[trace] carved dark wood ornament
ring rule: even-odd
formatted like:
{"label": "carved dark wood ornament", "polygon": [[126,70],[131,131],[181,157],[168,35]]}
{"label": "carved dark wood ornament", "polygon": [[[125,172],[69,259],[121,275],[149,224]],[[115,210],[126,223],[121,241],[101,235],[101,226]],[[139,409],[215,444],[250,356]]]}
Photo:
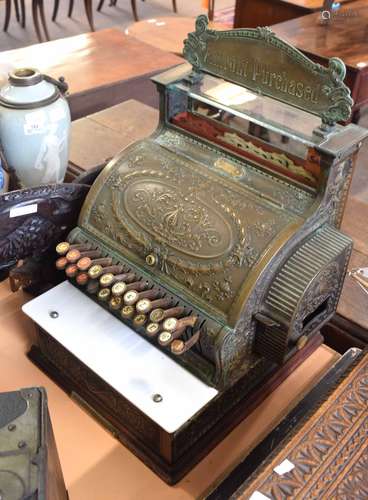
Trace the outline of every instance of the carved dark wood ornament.
{"label": "carved dark wood ornament", "polygon": [[152,443],[157,442],[159,438],[157,430],[154,426],[148,426],[148,420],[143,418],[141,413],[132,405],[122,398],[120,394],[113,389],[102,380],[86,366],[79,363],[76,358],[62,348],[53,338],[43,334],[40,339],[44,353],[52,360],[56,367],[62,372],[67,368],[68,377],[77,381],[79,386],[95,397],[101,400],[107,409],[118,414],[122,421],[129,424],[136,429],[136,433],[147,442]]}
{"label": "carved dark wood ornament", "polygon": [[[90,187],[83,184],[59,184],[57,185],[47,185],[13,191],[0,196],[0,279],[6,279],[10,270],[21,259],[32,258],[32,272],[26,272],[22,274],[21,267],[14,271],[19,279],[25,284],[35,280],[41,269],[45,267],[47,262],[41,262],[37,270],[34,264],[39,261],[60,239],[64,237],[76,223],[81,206]],[[45,279],[38,275],[39,280]]]}
{"label": "carved dark wood ornament", "polygon": [[201,71],[221,77],[258,93],[297,107],[315,115],[320,116],[325,127],[333,126],[338,121],[348,120],[351,113],[352,101],[349,88],[343,83],[346,72],[344,63],[338,58],[330,58],[328,69],[313,62],[298,50],[276,36],[268,27],[219,31],[208,29],[208,19],[204,14],[197,18],[194,32],[189,34],[184,43],[183,55],[192,65],[195,72]]}
{"label": "carved dark wood ornament", "polygon": [[[273,500],[289,498],[300,500],[308,498],[322,498],[362,500],[368,498],[368,444],[367,440],[368,430],[368,354],[361,361],[315,413],[311,414],[303,424],[296,430],[287,443],[283,442],[265,465],[252,476],[231,498],[247,499],[256,491]],[[287,459],[295,466],[288,472],[280,475],[273,469]]]}
{"label": "carved dark wood ornament", "polygon": [[[60,184],[58,185],[49,185],[9,192],[0,197],[0,263],[15,259],[20,259],[34,254],[34,252],[41,254],[50,248],[50,243],[56,241],[76,221],[79,211],[90,186],[75,184]],[[25,209],[29,206],[29,211],[25,210],[22,216],[19,210],[21,208]]]}

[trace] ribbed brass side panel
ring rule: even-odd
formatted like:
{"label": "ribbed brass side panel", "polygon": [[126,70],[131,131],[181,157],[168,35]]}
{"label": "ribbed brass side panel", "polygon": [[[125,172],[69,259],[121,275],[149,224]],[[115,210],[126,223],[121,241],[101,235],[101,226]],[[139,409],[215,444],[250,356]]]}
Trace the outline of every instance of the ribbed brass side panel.
{"label": "ribbed brass side panel", "polygon": [[348,237],[342,234],[329,225],[325,225],[311,238],[304,243],[288,260],[278,273],[268,292],[266,300],[266,304],[274,309],[287,319],[291,320],[297,308],[298,304],[312,280],[324,267],[334,260],[350,245],[351,241]]}

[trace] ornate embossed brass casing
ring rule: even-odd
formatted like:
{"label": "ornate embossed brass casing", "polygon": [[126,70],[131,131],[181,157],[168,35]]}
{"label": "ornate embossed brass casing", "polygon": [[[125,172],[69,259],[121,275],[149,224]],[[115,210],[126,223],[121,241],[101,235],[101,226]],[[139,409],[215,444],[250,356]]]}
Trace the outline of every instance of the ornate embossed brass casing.
{"label": "ornate embossed brass casing", "polygon": [[[367,131],[353,124],[342,125],[337,122],[349,119],[352,102],[349,90],[344,83],[345,67],[341,60],[332,57],[327,68],[314,63],[299,51],[278,38],[267,28],[216,31],[208,29],[206,17],[200,16],[184,45],[184,57],[189,61],[154,78],[160,95],[160,125],[153,135],[128,147],[108,164],[92,186],[80,215],[78,227],[68,236],[69,244],[88,243],[136,276],[147,283],[147,290],[157,290],[156,299],[170,298],[172,307],[184,307],[182,316],[197,316],[196,326],[186,326],[183,336],[170,346],[160,346],[155,335],[148,335],[145,327],[160,331],[158,326],[133,324],[137,294],[118,283],[112,287],[123,287],[125,308],[111,312],[203,380],[224,391],[249,372],[260,376],[275,363],[282,364],[307,341],[335,311],[351,249],[351,240],[338,230],[356,156]],[[109,287],[93,297],[108,310]],[[161,321],[152,316],[149,321]]]}

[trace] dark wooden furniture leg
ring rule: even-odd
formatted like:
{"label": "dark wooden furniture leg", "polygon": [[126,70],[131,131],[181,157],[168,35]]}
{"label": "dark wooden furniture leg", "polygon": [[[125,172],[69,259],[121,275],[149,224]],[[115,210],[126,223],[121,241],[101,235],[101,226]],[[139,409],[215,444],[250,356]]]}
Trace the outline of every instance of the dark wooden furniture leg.
{"label": "dark wooden furniture leg", "polygon": [[20,6],[21,20],[21,24],[22,28],[25,28],[26,20],[25,2],[25,0],[20,0]]}
{"label": "dark wooden furniture leg", "polygon": [[176,0],[172,0],[173,11],[176,13],[177,13],[177,7]]}
{"label": "dark wooden furniture leg", "polygon": [[41,42],[42,42],[42,37],[39,23],[38,12],[38,0],[32,0],[32,13],[33,21],[38,40]]}
{"label": "dark wooden furniture leg", "polygon": [[210,21],[213,21],[214,17],[215,0],[209,0],[208,9],[208,17]]}
{"label": "dark wooden furniture leg", "polygon": [[[131,4],[133,15],[134,18],[136,22],[139,21],[138,15],[137,13],[136,0],[131,0]],[[117,0],[110,0],[110,6],[116,6],[117,2]],[[176,7],[176,0],[172,0],[174,12],[177,12]],[[98,11],[101,8],[104,2],[104,0],[100,0],[100,3],[97,9]]]}
{"label": "dark wooden furniture leg", "polygon": [[361,117],[361,112],[360,108],[358,108],[353,112],[351,120],[353,122],[351,123],[358,124]]}
{"label": "dark wooden furniture leg", "polygon": [[90,28],[92,32],[95,31],[93,17],[93,11],[92,0],[84,0],[85,9],[86,13]]}
{"label": "dark wooden furniture leg", "polygon": [[42,25],[45,35],[47,41],[51,40],[50,39],[47,26],[45,15],[44,2],[44,0],[39,0],[39,3],[38,1],[40,16]]}
{"label": "dark wooden furniture leg", "polygon": [[52,21],[55,22],[56,20],[59,8],[59,2],[60,4],[59,0],[55,0],[54,3],[54,5],[52,17]]}
{"label": "dark wooden furniture leg", "polygon": [[10,20],[11,12],[11,4],[12,0],[6,0],[5,9],[5,17],[3,30],[5,33],[8,29],[9,24]]}
{"label": "dark wooden furniture leg", "polygon": [[99,5],[98,3],[97,11],[101,11],[102,7],[103,7],[104,3],[105,0],[100,0]]}
{"label": "dark wooden furniture leg", "polygon": [[20,13],[18,0],[14,0],[15,11],[16,19],[19,24],[20,21]]}
{"label": "dark wooden furniture leg", "polygon": [[131,0],[131,5],[133,13],[133,16],[136,22],[138,22],[139,19],[138,18],[136,6],[136,0]]}
{"label": "dark wooden furniture leg", "polygon": [[73,7],[74,9],[74,0],[70,0],[69,3],[68,16],[69,18],[72,17]]}

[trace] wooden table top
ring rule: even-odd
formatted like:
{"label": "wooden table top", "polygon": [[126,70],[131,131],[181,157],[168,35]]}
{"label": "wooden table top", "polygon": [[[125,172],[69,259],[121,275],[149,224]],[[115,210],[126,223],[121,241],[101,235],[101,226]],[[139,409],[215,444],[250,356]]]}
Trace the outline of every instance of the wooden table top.
{"label": "wooden table top", "polygon": [[0,73],[6,73],[11,67],[34,67],[56,78],[63,75],[69,84],[71,94],[80,93],[118,81],[136,78],[142,75],[156,72],[181,63],[181,59],[172,54],[146,44],[132,37],[127,36],[121,31],[117,29],[108,29],[34,45],[19,49],[7,51],[0,53]]}
{"label": "wooden table top", "polygon": [[[162,50],[176,54],[181,55],[183,50],[183,42],[187,37],[189,33],[195,31],[195,18],[187,17],[174,16],[170,17],[162,17],[140,21],[133,24],[125,30],[125,34]],[[209,27],[213,29],[224,30],[229,28],[224,25],[209,23]]]}
{"label": "wooden table top", "polygon": [[[72,122],[70,151],[69,156],[69,163],[77,173],[81,173],[105,162],[131,143],[144,138],[153,133],[158,124],[159,115],[158,110],[132,99]],[[90,141],[91,136],[94,140]]]}
{"label": "wooden table top", "polygon": [[[348,270],[364,267],[368,267],[368,171],[366,167],[366,160],[368,153],[368,143],[366,142],[363,146],[358,160],[356,165],[350,190],[344,213],[341,230],[353,239],[354,246],[351,258],[349,263]],[[355,324],[368,331],[368,296],[353,279],[347,274],[344,284],[341,297],[337,309],[338,314],[353,324]]]}
{"label": "wooden table top", "polygon": [[342,6],[337,12],[336,16],[325,24],[321,24],[321,12],[314,13],[273,25],[272,30],[279,36],[306,53],[312,54],[318,57],[329,58],[336,56],[340,57],[346,65],[358,70],[364,69],[368,64],[368,1],[360,0]]}
{"label": "wooden table top", "polygon": [[33,341],[34,326],[31,320],[21,312],[21,305],[30,298],[21,292],[11,293],[6,281],[0,285],[0,392],[11,391],[26,387],[43,386],[47,391],[49,408],[60,460],[70,500],[132,500],[136,499],[165,500],[190,500],[201,498],[213,482],[217,481],[231,470],[245,454],[263,439],[302,397],[308,391],[316,384],[338,358],[338,354],[323,344],[294,371],[242,422],[183,479],[174,486],[167,485],[106,430],[28,359],[26,355]]}
{"label": "wooden table top", "polygon": [[[313,10],[319,10],[323,7],[324,1],[325,0],[280,0],[281,3],[284,3],[294,5],[298,7],[301,7],[312,11]],[[355,1],[353,0],[339,0],[339,3],[343,4],[348,2]]]}

